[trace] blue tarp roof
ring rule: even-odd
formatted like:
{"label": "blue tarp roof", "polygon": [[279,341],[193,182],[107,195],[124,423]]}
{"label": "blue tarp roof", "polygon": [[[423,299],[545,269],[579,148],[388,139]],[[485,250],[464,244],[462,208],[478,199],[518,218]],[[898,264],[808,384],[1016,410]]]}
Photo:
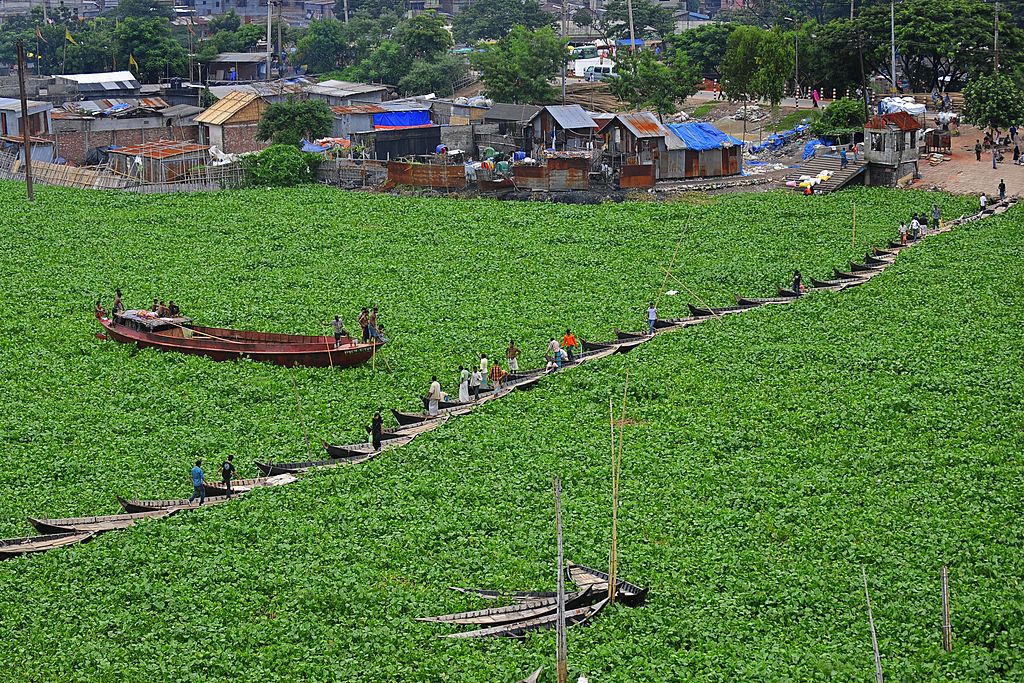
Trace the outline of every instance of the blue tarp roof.
{"label": "blue tarp roof", "polygon": [[374,127],[378,129],[388,129],[412,127],[419,127],[431,125],[430,112],[425,110],[395,111],[374,114]]}
{"label": "blue tarp roof", "polygon": [[317,145],[313,143],[308,140],[303,139],[301,152],[317,153],[325,151],[330,147]]}
{"label": "blue tarp roof", "polygon": [[718,149],[735,145],[742,146],[742,141],[724,133],[708,123],[686,123],[682,124],[665,124],[682,141],[687,149],[700,151]]}
{"label": "blue tarp roof", "polygon": [[[616,41],[616,46],[630,46],[630,39],[620,39]],[[634,42],[634,47],[640,47],[645,45],[644,39],[636,38]]]}

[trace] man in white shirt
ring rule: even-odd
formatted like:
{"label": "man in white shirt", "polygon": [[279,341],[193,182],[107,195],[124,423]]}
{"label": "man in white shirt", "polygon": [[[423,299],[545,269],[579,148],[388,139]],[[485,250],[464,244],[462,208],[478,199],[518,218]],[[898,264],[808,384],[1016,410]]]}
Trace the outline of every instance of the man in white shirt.
{"label": "man in white shirt", "polygon": [[649,334],[653,334],[655,330],[655,322],[657,318],[657,310],[653,302],[649,304],[648,313]]}
{"label": "man in white shirt", "polygon": [[481,390],[488,390],[488,359],[485,353],[480,355],[480,369],[481,379],[480,386]]}
{"label": "man in white shirt", "polygon": [[980,210],[983,211],[987,208],[987,204],[988,202],[986,194],[982,191],[980,198]]}
{"label": "man in white shirt", "polygon": [[441,388],[436,376],[432,376],[432,378],[428,395],[428,414],[435,417],[438,413],[438,403],[441,398]]}

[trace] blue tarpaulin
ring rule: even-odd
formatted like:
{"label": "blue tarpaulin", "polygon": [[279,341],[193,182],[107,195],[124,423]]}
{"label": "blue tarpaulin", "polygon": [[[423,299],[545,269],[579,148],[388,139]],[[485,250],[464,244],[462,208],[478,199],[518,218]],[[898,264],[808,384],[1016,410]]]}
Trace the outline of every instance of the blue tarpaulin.
{"label": "blue tarpaulin", "polygon": [[726,134],[708,123],[687,123],[683,124],[665,124],[684,143],[687,149],[700,151],[718,149],[735,145],[742,146],[742,141]]}
{"label": "blue tarpaulin", "polygon": [[830,144],[828,140],[820,138],[816,138],[807,142],[804,149],[802,159],[805,160],[815,155],[815,148],[819,145],[828,145]]}
{"label": "blue tarpaulin", "polygon": [[[620,47],[627,47],[631,44],[629,39],[620,39],[616,41],[616,45]],[[645,41],[640,38],[635,38],[633,46],[636,47],[641,47],[645,45]]]}
{"label": "blue tarpaulin", "polygon": [[809,128],[809,124],[800,124],[789,130],[778,132],[767,137],[762,143],[751,148],[752,153],[757,154],[767,150],[775,150],[780,148],[789,142],[799,137]]}
{"label": "blue tarpaulin", "polygon": [[429,110],[413,110],[411,111],[397,111],[374,114],[374,129],[391,129],[428,126],[431,125]]}
{"label": "blue tarpaulin", "polygon": [[323,146],[317,145],[307,140],[303,139],[301,151],[304,152],[317,153],[325,151],[330,148]]}

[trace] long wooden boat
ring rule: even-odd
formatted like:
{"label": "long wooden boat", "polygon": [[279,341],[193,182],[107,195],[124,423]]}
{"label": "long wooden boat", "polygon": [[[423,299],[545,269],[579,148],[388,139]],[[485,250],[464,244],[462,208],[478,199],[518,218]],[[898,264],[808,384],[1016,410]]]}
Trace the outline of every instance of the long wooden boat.
{"label": "long wooden boat", "polygon": [[[581,590],[591,586],[595,591],[607,590],[609,575],[605,572],[570,562],[567,569],[568,576]],[[617,580],[617,600],[628,606],[638,606],[643,604],[650,590],[622,580]]]}
{"label": "long wooden boat", "polygon": [[834,268],[833,270],[834,274],[834,279],[839,280],[862,280],[865,275],[864,273],[858,274],[844,272]]}
{"label": "long wooden boat", "polygon": [[[191,504],[188,499],[158,500],[144,500],[134,499],[128,500],[118,496],[117,500],[124,510],[129,513],[135,513],[156,511],[177,510],[201,507],[223,503],[229,500],[226,496],[220,496],[208,497],[200,507],[198,499]],[[239,492],[238,496],[245,495]]]}
{"label": "long wooden boat", "polygon": [[94,536],[94,532],[70,532],[0,540],[0,561],[28,554],[44,552],[53,549],[86,542]]}
{"label": "long wooden boat", "polygon": [[313,469],[336,467],[342,465],[354,465],[361,464],[374,459],[380,455],[382,451],[375,451],[368,449],[364,454],[348,458],[334,458],[326,460],[279,463],[254,461],[256,466],[265,476],[274,476],[286,474],[295,475],[301,474]]}
{"label": "long wooden boat", "polygon": [[617,339],[624,340],[637,340],[635,339],[645,340],[649,339],[651,335],[646,332],[637,332],[633,333],[621,331],[621,330],[615,327],[614,331]]}
{"label": "long wooden boat", "polygon": [[169,509],[135,513],[129,513],[101,516],[53,519],[28,517],[29,523],[36,529],[38,533],[47,535],[90,532],[98,534],[107,531],[127,528],[145,519],[154,519],[168,516],[175,513],[177,509]]}
{"label": "long wooden boat", "polygon": [[795,297],[784,296],[778,297],[770,297],[760,298],[744,297],[736,296],[737,305],[742,306],[751,307],[763,305],[786,304],[794,301]]}
{"label": "long wooden boat", "polygon": [[796,298],[802,295],[801,293],[791,288],[776,287],[779,297]]}
{"label": "long wooden boat", "polygon": [[334,460],[359,458],[368,456],[374,453],[372,445],[365,443],[346,445],[333,445],[324,440],[321,440],[322,445],[330,458]]}
{"label": "long wooden boat", "polygon": [[881,270],[882,266],[854,263],[856,262],[850,262],[850,269],[852,273],[873,273]]}
{"label": "long wooden boat", "polygon": [[198,326],[188,317],[158,317],[155,313],[139,310],[128,310],[111,317],[97,317],[107,334],[117,342],[134,344],[141,348],[152,348],[208,357],[217,361],[233,360],[243,357],[284,366],[351,367],[367,362],[380,347],[381,343],[362,343],[350,337],[343,338],[341,345],[336,348],[334,337],[280,334]]}
{"label": "long wooden boat", "polygon": [[659,318],[655,320],[654,326],[656,331],[675,328],[685,324],[691,320],[690,318],[671,318],[667,319]]}
{"label": "long wooden boat", "polygon": [[[444,401],[438,400],[438,410],[448,410],[464,408],[471,405],[473,403],[472,399],[469,403],[463,403],[456,401]],[[425,409],[429,410],[429,400],[425,397],[420,397],[423,405]]]}
{"label": "long wooden boat", "polygon": [[460,593],[474,596],[491,600],[510,600],[520,602],[556,598],[558,593],[551,591],[507,591],[484,589],[479,589],[450,586],[449,588]]}
{"label": "long wooden boat", "polygon": [[[275,487],[298,481],[296,476],[289,474],[246,479],[239,479],[231,481],[231,492],[233,496],[259,488]],[[205,487],[207,498],[218,496],[225,496],[229,493],[222,481],[216,482],[206,482]]]}
{"label": "long wooden boat", "polygon": [[[557,619],[557,610],[548,614],[530,619],[471,631],[449,634],[443,637],[453,639],[459,639],[489,637],[519,637],[529,632],[555,627]],[[607,597],[594,604],[565,611],[564,614],[566,625],[571,626],[583,623],[601,611],[607,603]]]}
{"label": "long wooden boat", "polygon": [[544,376],[544,371],[538,374],[531,374],[520,377],[518,372],[513,380],[506,379],[503,386],[518,391],[527,391],[535,387]]}
{"label": "long wooden boat", "polygon": [[691,304],[687,304],[689,311],[693,317],[707,317],[724,315],[742,312],[751,309],[753,306],[741,305],[725,307],[720,307],[704,308],[695,306]]}
{"label": "long wooden boat", "polygon": [[896,250],[888,250],[875,247],[871,250],[875,256],[882,257],[894,257],[898,254]]}
{"label": "long wooden boat", "polygon": [[[417,618],[417,621],[436,623],[444,623],[470,625],[495,625],[522,621],[545,615],[557,610],[558,597],[521,602],[511,605],[430,617]],[[591,587],[584,590],[565,594],[565,609],[573,609],[595,603],[600,599]]]}
{"label": "long wooden boat", "polygon": [[812,277],[810,280],[814,288],[821,289],[830,289],[846,285],[852,282],[851,280],[819,280]]}
{"label": "long wooden boat", "polygon": [[867,254],[864,260],[865,264],[872,266],[877,266],[884,267],[890,265],[894,262],[890,259],[886,259],[877,257]]}

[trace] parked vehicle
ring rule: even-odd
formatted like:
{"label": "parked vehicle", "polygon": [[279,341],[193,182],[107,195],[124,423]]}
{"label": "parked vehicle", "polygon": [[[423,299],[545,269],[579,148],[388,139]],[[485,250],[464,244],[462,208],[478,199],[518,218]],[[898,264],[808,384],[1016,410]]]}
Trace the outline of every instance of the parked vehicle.
{"label": "parked vehicle", "polygon": [[585,80],[589,82],[595,82],[608,80],[619,77],[613,65],[610,64],[606,65],[588,66],[585,72]]}

